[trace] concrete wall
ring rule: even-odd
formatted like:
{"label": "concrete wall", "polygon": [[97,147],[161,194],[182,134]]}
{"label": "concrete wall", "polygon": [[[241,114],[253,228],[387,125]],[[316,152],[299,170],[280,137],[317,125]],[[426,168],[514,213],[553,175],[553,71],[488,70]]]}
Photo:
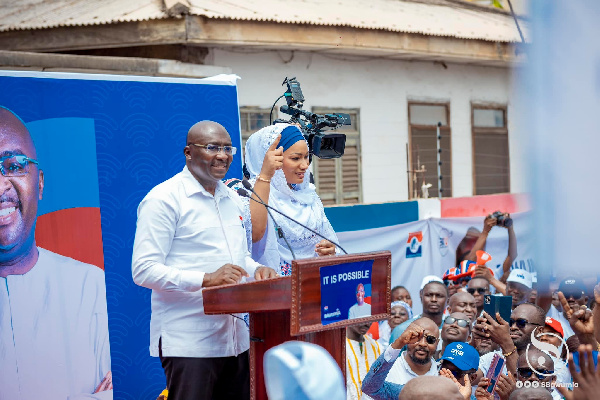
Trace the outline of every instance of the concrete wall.
{"label": "concrete wall", "polygon": [[446,69],[441,63],[396,61],[377,58],[369,59],[346,56],[332,56],[290,51],[267,51],[255,53],[213,50],[211,56],[213,64],[229,67],[242,78],[239,82],[239,101],[241,106],[269,107],[285,90],[280,84],[286,76],[296,76],[300,82],[306,99],[305,109],[315,106],[360,109],[360,128],[362,152],[362,178],[364,203],[408,200],[406,145],[408,141],[408,101],[450,102],[450,126],[452,130],[452,172],[454,197],[473,196],[471,120],[471,102],[498,103],[508,105],[509,140],[511,149],[511,192],[516,193],[524,191],[518,175],[522,163],[513,156],[513,137],[518,134],[514,122],[510,90],[510,69],[448,64]]}

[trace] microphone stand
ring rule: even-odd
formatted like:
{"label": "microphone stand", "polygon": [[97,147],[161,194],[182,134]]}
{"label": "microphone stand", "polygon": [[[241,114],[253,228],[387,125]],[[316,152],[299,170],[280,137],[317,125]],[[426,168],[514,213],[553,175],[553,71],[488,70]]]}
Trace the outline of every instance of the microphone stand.
{"label": "microphone stand", "polygon": [[[260,201],[252,198],[245,189],[238,189],[237,192],[240,196],[247,197],[251,200],[261,204],[267,208],[267,210],[272,210],[301,226],[318,236],[332,243],[338,247],[346,254],[349,254],[342,246],[312,229],[303,224],[291,217],[285,214],[273,207],[267,204],[259,197]],[[251,188],[250,183],[246,181],[242,181],[244,187],[248,188],[244,182]],[[249,189],[255,194],[257,194],[251,189]]]}
{"label": "microphone stand", "polygon": [[260,201],[253,199],[248,193],[248,192],[241,188],[237,190],[238,194],[249,199],[257,202],[265,206],[269,216],[273,222],[276,231],[278,236],[283,239],[287,247],[290,251],[294,260],[296,260],[296,256],[289,243],[282,229],[278,225],[266,204],[258,194],[252,190],[249,182],[245,179],[241,182],[246,188],[246,184],[250,187],[249,189],[255,194]]}

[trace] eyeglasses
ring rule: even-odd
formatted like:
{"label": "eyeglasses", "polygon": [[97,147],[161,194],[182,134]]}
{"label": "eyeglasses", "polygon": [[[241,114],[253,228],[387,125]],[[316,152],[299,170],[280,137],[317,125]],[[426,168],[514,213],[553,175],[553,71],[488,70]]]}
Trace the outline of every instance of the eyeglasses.
{"label": "eyeglasses", "polygon": [[391,313],[390,315],[393,317],[399,317],[407,315],[405,314],[407,313],[402,314],[404,313]]}
{"label": "eyeglasses", "polygon": [[458,326],[463,328],[468,326],[471,323],[467,320],[463,319],[459,319],[449,316],[445,318],[444,323],[450,325],[456,322]]}
{"label": "eyeglasses", "polygon": [[235,155],[237,151],[237,148],[232,146],[220,146],[212,144],[204,145],[193,143],[191,143],[187,145],[192,145],[203,148],[207,151],[207,153],[214,155],[217,154],[222,151],[226,154],[229,155]]}
{"label": "eyeglasses", "polygon": [[40,163],[36,160],[28,157],[24,155],[16,155],[8,155],[0,158],[0,172],[3,176],[8,177],[17,177],[27,175],[29,171],[29,164],[32,163],[38,165]]}
{"label": "eyeglasses", "polygon": [[426,334],[425,333],[424,337],[427,343],[431,345],[435,344],[437,341],[436,337],[432,335]]}
{"label": "eyeglasses", "polygon": [[471,294],[472,295],[474,295],[476,292],[482,295],[487,293],[488,291],[488,289],[484,288],[467,288],[467,292]]}
{"label": "eyeglasses", "polygon": [[517,327],[521,329],[526,328],[524,327],[528,324],[539,326],[542,326],[539,324],[530,322],[523,318],[519,318],[515,320],[511,318],[509,321],[509,326],[512,327],[516,322]]}
{"label": "eyeglasses", "polygon": [[540,370],[536,372],[529,368],[517,368],[518,375],[523,378],[528,379],[534,375],[540,380],[546,379],[545,378],[549,375],[551,375],[555,372],[552,370]]}

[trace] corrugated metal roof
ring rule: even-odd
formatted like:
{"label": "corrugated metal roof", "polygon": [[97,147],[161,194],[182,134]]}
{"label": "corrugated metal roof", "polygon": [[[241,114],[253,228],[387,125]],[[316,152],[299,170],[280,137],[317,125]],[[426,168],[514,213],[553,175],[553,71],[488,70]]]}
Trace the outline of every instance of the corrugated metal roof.
{"label": "corrugated metal roof", "polygon": [[[293,2],[282,0],[180,0],[189,6],[189,14],[210,18],[333,26],[344,26],[358,28],[461,38],[503,42],[516,42],[520,40],[514,21],[509,14],[468,4],[462,4],[456,0],[294,0]],[[54,0],[50,1],[30,0],[3,0],[0,4],[0,31],[40,29],[53,27],[107,24],[120,22],[150,20],[170,18],[166,11],[162,0]]]}

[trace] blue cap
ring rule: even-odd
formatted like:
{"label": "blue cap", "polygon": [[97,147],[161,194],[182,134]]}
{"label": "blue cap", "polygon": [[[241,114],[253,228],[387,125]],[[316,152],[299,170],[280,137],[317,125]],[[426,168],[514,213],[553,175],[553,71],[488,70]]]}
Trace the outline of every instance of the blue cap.
{"label": "blue cap", "polygon": [[466,371],[478,368],[480,356],[476,349],[472,346],[464,342],[454,342],[447,345],[442,356],[439,361],[446,360],[451,362],[462,371]]}
{"label": "blue cap", "polygon": [[298,127],[294,125],[290,125],[281,131],[281,138],[279,144],[280,147],[283,147],[283,151],[285,151],[297,142],[304,139],[302,133]]}

